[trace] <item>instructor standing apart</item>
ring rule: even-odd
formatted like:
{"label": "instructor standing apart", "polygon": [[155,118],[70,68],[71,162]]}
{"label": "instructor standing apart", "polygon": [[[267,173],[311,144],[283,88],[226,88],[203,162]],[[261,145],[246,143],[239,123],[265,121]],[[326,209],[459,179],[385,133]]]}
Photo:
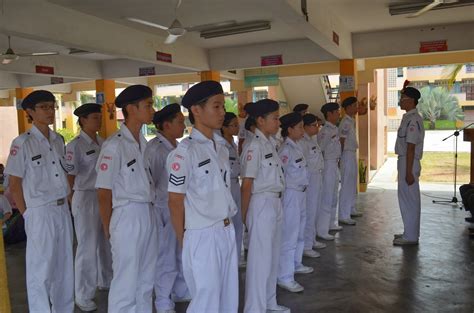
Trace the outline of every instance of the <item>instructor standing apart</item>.
{"label": "instructor standing apart", "polygon": [[[419,180],[421,169],[420,161],[423,153],[424,132],[423,121],[416,107],[421,96],[419,91],[412,87],[404,87],[401,93],[399,106],[406,112],[403,116],[398,132],[395,148],[395,152],[398,156],[397,168],[398,170],[398,197],[400,209],[404,226],[404,232],[401,234],[395,234],[393,242],[394,245],[414,245],[418,244],[420,229],[420,218],[421,208]],[[407,80],[404,85],[406,86],[408,82]]]}

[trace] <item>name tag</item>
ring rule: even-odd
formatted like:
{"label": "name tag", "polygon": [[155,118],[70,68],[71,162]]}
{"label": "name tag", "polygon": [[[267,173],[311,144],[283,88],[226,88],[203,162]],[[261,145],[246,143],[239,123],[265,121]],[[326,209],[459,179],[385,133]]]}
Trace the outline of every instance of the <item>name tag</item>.
{"label": "name tag", "polygon": [[42,155],[40,154],[41,155],[37,155],[33,157],[32,156],[32,161],[34,161],[40,159],[41,159]]}
{"label": "name tag", "polygon": [[203,166],[210,163],[210,161],[212,160],[208,159],[204,161],[203,161],[198,164],[198,167],[202,167]]}
{"label": "name tag", "polygon": [[136,163],[136,159],[133,159],[133,160],[127,163],[127,167],[129,167],[134,164]]}
{"label": "name tag", "polygon": [[310,149],[315,150],[318,148],[315,146],[314,146]]}
{"label": "name tag", "polygon": [[234,161],[237,159],[234,157],[229,157],[229,160]]}
{"label": "name tag", "polygon": [[302,158],[298,159],[294,162],[297,163],[298,163],[302,161],[304,159]]}
{"label": "name tag", "polygon": [[95,150],[89,150],[91,151],[87,151],[86,154],[86,155],[90,155],[96,152]]}
{"label": "name tag", "polygon": [[272,157],[273,155],[274,154],[270,153],[266,155],[265,154],[265,159],[268,159]]}

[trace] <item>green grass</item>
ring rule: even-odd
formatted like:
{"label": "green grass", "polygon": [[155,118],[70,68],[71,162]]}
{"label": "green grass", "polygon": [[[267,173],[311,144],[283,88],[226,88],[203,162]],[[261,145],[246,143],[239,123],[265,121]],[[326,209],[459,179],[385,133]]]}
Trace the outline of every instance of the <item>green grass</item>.
{"label": "green grass", "polygon": [[[435,129],[438,130],[452,130],[456,129],[456,121],[442,120],[439,120],[435,121]],[[425,121],[423,122],[425,130],[429,130],[430,124],[430,122],[429,121]]]}
{"label": "green grass", "polygon": [[[450,183],[454,181],[454,154],[450,152],[424,152],[421,164],[422,168],[420,180],[422,182],[437,182]],[[466,152],[462,152],[458,154],[457,181],[461,184],[470,182],[470,153]],[[389,157],[396,157],[395,153],[389,153]]]}

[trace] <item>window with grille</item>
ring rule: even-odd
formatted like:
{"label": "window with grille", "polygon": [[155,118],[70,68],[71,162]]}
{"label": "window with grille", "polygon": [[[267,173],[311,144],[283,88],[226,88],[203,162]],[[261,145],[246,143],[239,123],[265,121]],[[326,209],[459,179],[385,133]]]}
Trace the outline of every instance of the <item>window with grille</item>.
{"label": "window with grille", "polygon": [[387,103],[388,107],[392,108],[398,106],[398,95],[399,91],[397,90],[389,90],[387,94]]}
{"label": "window with grille", "polygon": [[466,100],[469,101],[473,101],[474,99],[474,79],[463,79],[462,81],[461,92],[465,93],[466,95]]}
{"label": "window with grille", "polygon": [[392,69],[387,69],[387,87],[390,88],[395,88],[397,85],[397,69],[395,68],[390,68]]}

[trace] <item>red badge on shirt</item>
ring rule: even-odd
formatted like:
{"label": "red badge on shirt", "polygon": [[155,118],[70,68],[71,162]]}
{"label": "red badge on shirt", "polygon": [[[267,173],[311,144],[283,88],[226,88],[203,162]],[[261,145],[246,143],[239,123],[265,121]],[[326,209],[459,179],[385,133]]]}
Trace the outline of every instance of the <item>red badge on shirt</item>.
{"label": "red badge on shirt", "polygon": [[12,156],[16,156],[17,152],[17,150],[16,149],[12,149],[10,152],[11,157]]}
{"label": "red badge on shirt", "polygon": [[103,171],[107,171],[108,167],[109,166],[105,163],[101,163],[103,164],[100,164],[100,169]]}
{"label": "red badge on shirt", "polygon": [[179,171],[180,167],[180,164],[176,162],[174,162],[171,166],[174,171]]}
{"label": "red badge on shirt", "polygon": [[412,132],[416,129],[412,126],[410,128],[411,133]]}
{"label": "red badge on shirt", "polygon": [[288,161],[289,157],[287,155],[283,155],[282,157],[282,161],[285,165]]}

